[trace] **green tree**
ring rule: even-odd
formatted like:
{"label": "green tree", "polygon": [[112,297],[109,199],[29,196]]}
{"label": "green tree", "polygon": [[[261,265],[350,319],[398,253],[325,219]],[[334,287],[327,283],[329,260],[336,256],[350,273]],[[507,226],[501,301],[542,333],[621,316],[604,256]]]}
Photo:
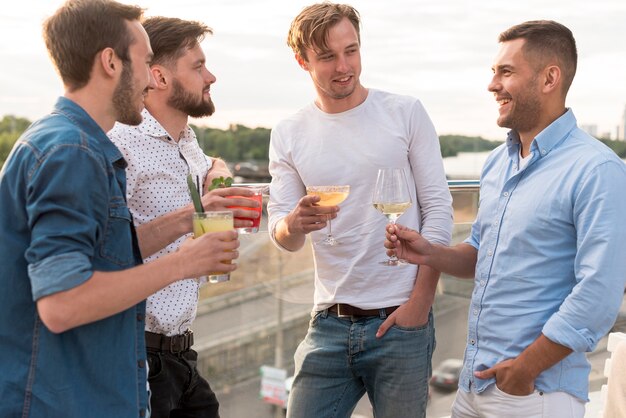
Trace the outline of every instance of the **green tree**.
{"label": "green tree", "polygon": [[459,135],[442,135],[440,138],[440,145],[443,158],[444,157],[456,156],[460,152],[476,152],[492,150],[503,142],[487,140],[481,137],[471,137]]}
{"label": "green tree", "polygon": [[223,130],[212,128],[204,128],[191,125],[198,139],[200,146],[206,154],[214,157],[218,157],[230,162],[244,161],[248,160],[267,161],[269,149],[270,130],[266,128],[249,128],[243,125],[231,125],[228,130]]}
{"label": "green tree", "polygon": [[31,122],[24,118],[20,118],[10,115],[6,115],[0,121],[0,167],[4,166],[4,163],[15,143],[24,130],[29,126]]}

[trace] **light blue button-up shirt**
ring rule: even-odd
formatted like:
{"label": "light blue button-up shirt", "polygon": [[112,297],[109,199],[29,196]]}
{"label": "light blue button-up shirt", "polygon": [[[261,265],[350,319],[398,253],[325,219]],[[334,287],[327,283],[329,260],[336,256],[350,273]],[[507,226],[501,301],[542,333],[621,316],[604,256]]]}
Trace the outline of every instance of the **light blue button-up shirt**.
{"label": "light blue button-up shirt", "polygon": [[469,311],[467,344],[460,388],[481,392],[496,381],[476,379],[472,372],[486,369],[504,360],[516,357],[543,333],[549,340],[571,348],[574,352],[557,364],[541,373],[535,382],[536,389],[544,392],[563,391],[587,401],[589,366],[585,355],[611,327],[621,304],[626,277],[626,165],[606,146],[578,128],[573,112],[569,110],[536,136],[531,146],[532,158],[526,167],[519,170],[519,138],[515,132],[509,133],[506,143],[494,150],[486,162],[482,173],[479,212],[467,242],[478,250],[474,290]]}

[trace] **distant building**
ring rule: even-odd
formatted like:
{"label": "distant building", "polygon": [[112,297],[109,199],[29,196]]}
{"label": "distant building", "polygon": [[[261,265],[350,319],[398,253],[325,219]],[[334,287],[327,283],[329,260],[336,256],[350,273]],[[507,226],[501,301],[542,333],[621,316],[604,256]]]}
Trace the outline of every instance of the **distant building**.
{"label": "distant building", "polygon": [[580,128],[592,136],[597,137],[597,131],[598,133],[597,125],[593,124],[582,124],[581,123]]}

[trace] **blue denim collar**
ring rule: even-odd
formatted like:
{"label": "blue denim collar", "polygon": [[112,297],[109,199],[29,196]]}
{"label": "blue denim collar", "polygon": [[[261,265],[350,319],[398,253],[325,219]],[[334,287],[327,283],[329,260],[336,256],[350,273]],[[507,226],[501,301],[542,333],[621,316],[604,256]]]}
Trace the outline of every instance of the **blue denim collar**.
{"label": "blue denim collar", "polygon": [[122,154],[119,150],[110,140],[106,134],[96,122],[80,105],[68,98],[63,96],[58,98],[54,106],[52,113],[62,115],[66,117],[88,136],[94,139],[102,150],[108,160],[111,164],[125,168],[127,164],[124,159]]}

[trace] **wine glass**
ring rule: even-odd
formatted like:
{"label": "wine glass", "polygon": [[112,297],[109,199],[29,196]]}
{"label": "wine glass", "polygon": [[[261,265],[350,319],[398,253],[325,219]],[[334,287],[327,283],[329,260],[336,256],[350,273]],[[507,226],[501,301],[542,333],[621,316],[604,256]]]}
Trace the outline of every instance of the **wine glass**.
{"label": "wine glass", "polygon": [[[319,196],[320,200],[316,205],[323,206],[335,206],[344,201],[348,196],[350,189],[350,185],[332,185],[328,186],[307,186],[306,189],[307,195],[312,195]],[[327,227],[327,237],[315,243],[318,245],[332,246],[340,244],[332,235],[331,220],[329,215]]]}
{"label": "wine glass", "polygon": [[[377,179],[373,194],[372,201],[374,208],[386,216],[390,224],[395,224],[396,220],[412,205],[407,181],[403,169],[397,168],[383,168],[378,171]],[[395,254],[386,260],[379,263],[388,266],[395,266],[407,264],[406,262],[397,258]]]}

